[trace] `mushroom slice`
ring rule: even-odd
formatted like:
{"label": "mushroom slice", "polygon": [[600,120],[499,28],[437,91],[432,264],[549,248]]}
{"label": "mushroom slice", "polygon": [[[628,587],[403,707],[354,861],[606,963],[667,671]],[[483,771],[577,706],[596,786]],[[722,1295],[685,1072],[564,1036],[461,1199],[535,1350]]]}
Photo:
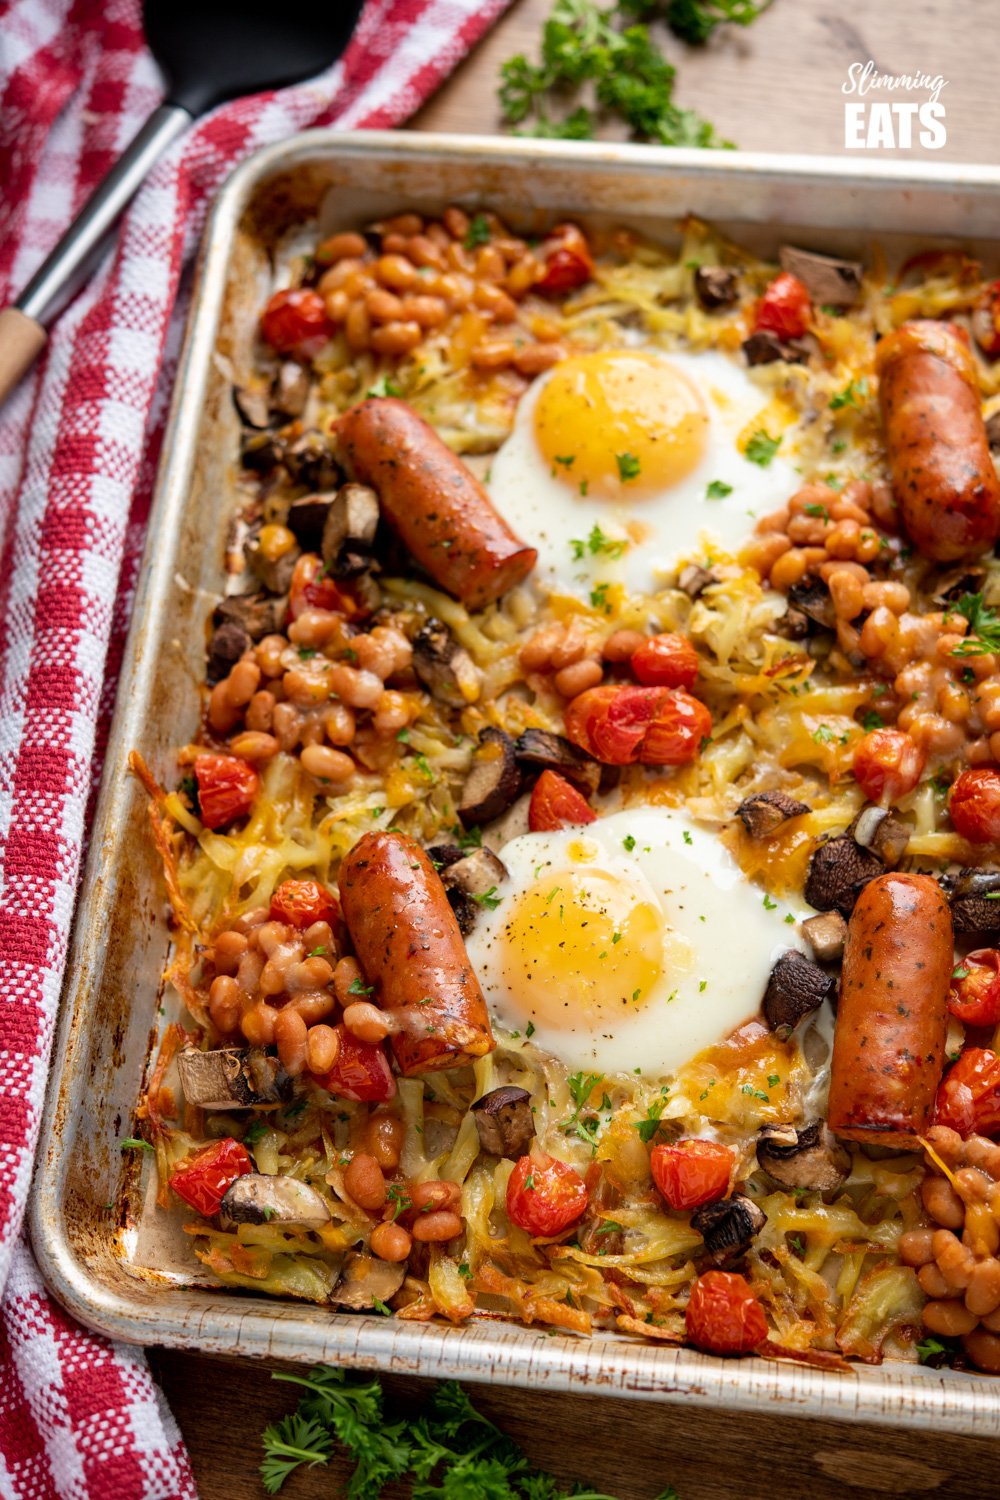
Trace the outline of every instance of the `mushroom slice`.
{"label": "mushroom slice", "polygon": [[832,999],[836,991],[835,979],[796,950],[790,950],[781,956],[772,969],[762,1004],[762,1010],[769,1027],[783,1039],[788,1037],[803,1017],[819,1007],[825,999]]}
{"label": "mushroom slice", "polygon": [[805,920],[801,925],[801,931],[812,950],[814,958],[820,962],[831,963],[839,962],[843,956],[847,932],[847,923],[838,911],[830,911]]}
{"label": "mushroom slice", "polygon": [[806,577],[803,581],[793,586],[788,593],[789,607],[798,610],[824,629],[832,630],[836,629],[837,621],[836,613],[828,587],[821,579],[814,577]]}
{"label": "mushroom slice", "polygon": [[366,571],[373,566],[373,549],[379,517],[379,501],[375,491],[364,485],[347,483],[337,491],[330,505],[323,530],[321,551],[324,559],[338,576],[349,577]]}
{"label": "mushroom slice", "polygon": [[271,474],[283,462],[286,450],[285,445],[273,432],[267,432],[250,430],[244,433],[241,445],[240,460],[243,467],[261,475]]}
{"label": "mushroom slice", "polygon": [[527,1152],[535,1133],[530,1094],[522,1088],[510,1085],[495,1088],[475,1102],[471,1107],[482,1148],[492,1154],[515,1161]]}
{"label": "mushroom slice", "polygon": [[910,830],[906,823],[885,808],[873,804],[865,807],[859,812],[846,832],[861,847],[874,853],[886,869],[896,869],[905,854],[910,838]]}
{"label": "mushroom slice", "polygon": [[498,817],[508,809],[518,796],[521,788],[521,773],[516,761],[514,741],[505,731],[489,726],[479,733],[479,750],[465,781],[458,808],[459,819],[467,827],[486,823]]}
{"label": "mushroom slice", "polygon": [[293,360],[287,360],[282,362],[272,389],[271,398],[272,408],[282,415],[290,418],[299,417],[303,414],[308,400],[310,385],[309,374],[304,366]]}
{"label": "mushroom slice", "polygon": [[234,386],[232,391],[234,404],[243,424],[256,430],[268,429],[272,421],[268,391],[248,387]]}
{"label": "mushroom slice", "polygon": [[715,573],[697,564],[689,563],[680,570],[677,579],[677,587],[693,600],[697,599],[710,585],[719,583],[720,579]]}
{"label": "mushroom slice", "polygon": [[750,1198],[740,1195],[704,1204],[691,1215],[691,1226],[703,1236],[706,1249],[715,1265],[720,1267],[731,1264],[746,1252],[755,1236],[767,1221],[767,1216]]}
{"label": "mushroom slice", "polygon": [[406,1273],[405,1264],[386,1262],[360,1252],[347,1255],[340,1278],[331,1296],[331,1301],[346,1309],[361,1310],[374,1307],[376,1301],[384,1304],[400,1290]]}
{"label": "mushroom slice", "polygon": [[315,429],[309,429],[286,447],[283,456],[284,463],[295,482],[303,485],[316,492],[323,492],[334,489],[341,481],[342,476],[330,446],[323,433]]}
{"label": "mushroom slice", "polygon": [[849,917],[863,886],[885,870],[882,862],[874,853],[859,846],[853,838],[845,834],[828,840],[818,845],[810,859],[804,891],[805,899],[818,911],[838,910],[844,917]]}
{"label": "mushroom slice", "polygon": [[699,302],[703,308],[710,311],[731,306],[739,299],[739,278],[735,268],[718,266],[700,266],[695,270],[694,283],[695,292]]}
{"label": "mushroom slice", "polygon": [[759,330],[743,341],[742,350],[750,367],[781,361],[787,363],[801,363],[809,359],[810,348],[799,340],[783,340],[776,334],[768,330]]}
{"label": "mushroom slice", "polygon": [[820,1191],[833,1191],[841,1186],[851,1170],[850,1153],[836,1140],[823,1121],[817,1121],[800,1129],[788,1124],[763,1126],[759,1134],[757,1145],[757,1161],[773,1180],[790,1189],[810,1189]]}
{"label": "mushroom slice", "polygon": [[271,1175],[254,1172],[242,1175],[234,1180],[222,1198],[220,1209],[220,1219],[225,1228],[242,1223],[256,1224],[277,1223],[312,1229],[321,1227],[331,1220],[329,1208],[320,1194],[306,1183],[287,1175]]}
{"label": "mushroom slice", "polygon": [[234,665],[252,645],[250,636],[244,627],[234,621],[225,621],[215,629],[209,643],[206,676],[208,685],[213,686],[227,676]]}
{"label": "mushroom slice", "polygon": [[531,770],[553,770],[591,796],[597,791],[601,778],[602,768],[600,764],[566,738],[556,733],[529,727],[515,741],[515,754],[520,765]]}
{"label": "mushroom slice", "polygon": [[779,252],[779,259],[782,269],[802,281],[814,303],[842,309],[853,306],[858,298],[862,284],[863,267],[861,262],[845,260],[790,246],[781,246]]}
{"label": "mushroom slice", "polygon": [[302,552],[297,543],[293,545],[279,557],[271,558],[266,555],[260,545],[259,536],[254,535],[247,540],[244,546],[244,553],[248,564],[270,593],[280,595],[288,592],[297,561]]}
{"label": "mushroom slice", "polygon": [[744,800],[736,810],[751,838],[760,839],[770,836],[787,821],[812,811],[809,806],[779,789],[754,794]]}
{"label": "mushroom slice", "polygon": [[989,934],[1000,930],[1000,870],[985,868],[964,868],[957,872],[942,875],[940,883],[950,905],[955,931],[974,934]]}
{"label": "mushroom slice", "polygon": [[419,679],[433,696],[447,705],[456,708],[464,708],[479,700],[483,677],[468,651],[457,642],[447,626],[437,619],[431,619],[422,627],[413,640],[413,669]]}
{"label": "mushroom slice", "polygon": [[201,1108],[230,1110],[280,1102],[291,1098],[292,1080],[276,1057],[259,1048],[223,1048],[206,1051],[187,1049],[178,1053],[177,1064],[181,1086],[187,1104]]}
{"label": "mushroom slice", "polygon": [[310,551],[319,551],[326,521],[334,499],[333,493],[305,495],[293,501],[288,508],[287,525],[303,548]]}
{"label": "mushroom slice", "polygon": [[446,888],[455,888],[472,897],[485,895],[509,877],[507,868],[497,854],[488,848],[480,847],[465,854],[457,861],[449,863],[441,872],[442,880]]}
{"label": "mushroom slice", "polygon": [[213,620],[217,627],[230,621],[242,627],[253,641],[258,641],[267,635],[276,633],[284,616],[286,600],[258,592],[251,594],[232,595],[223,599],[215,609]]}

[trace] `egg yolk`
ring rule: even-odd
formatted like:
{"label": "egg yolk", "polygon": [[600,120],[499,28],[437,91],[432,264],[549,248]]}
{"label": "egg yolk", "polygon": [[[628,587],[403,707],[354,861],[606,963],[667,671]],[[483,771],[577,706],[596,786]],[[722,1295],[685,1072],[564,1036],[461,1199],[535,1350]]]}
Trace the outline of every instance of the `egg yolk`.
{"label": "egg yolk", "polygon": [[647,352],[600,351],[569,359],[556,366],[540,391],[534,412],[536,442],[554,474],[581,494],[622,499],[643,498],[676,484],[697,466],[705,453],[709,428],[709,416],[697,387],[670,361]]}
{"label": "egg yolk", "polygon": [[595,1030],[612,1030],[616,1021],[634,1014],[647,1000],[662,971],[664,959],[663,916],[656,906],[638,891],[603,870],[588,869],[551,873],[521,894],[503,931],[503,979],[511,1002],[528,1020],[566,1031],[584,1025]]}

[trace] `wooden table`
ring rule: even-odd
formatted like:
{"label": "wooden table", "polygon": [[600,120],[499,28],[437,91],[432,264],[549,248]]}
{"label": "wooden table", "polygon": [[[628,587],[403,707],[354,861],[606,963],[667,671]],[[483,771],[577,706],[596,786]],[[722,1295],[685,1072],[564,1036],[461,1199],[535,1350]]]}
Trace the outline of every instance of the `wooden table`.
{"label": "wooden table", "polygon": [[[1000,1495],[995,1445],[979,1440],[943,1440],[932,1435],[778,1417],[765,1420],[675,1406],[481,1388],[480,1405],[516,1436],[536,1463],[629,1500],[647,1500],[672,1483],[683,1500],[828,1500],[887,1495],[906,1500],[933,1495],[984,1500]],[[865,5],[828,0],[777,0],[749,29],[725,28],[698,54],[669,40],[666,48],[679,67],[676,101],[710,118],[721,134],[745,149],[843,154],[843,85],[850,64],[873,59],[882,74],[939,73],[949,82],[940,95],[946,107],[947,145],[936,154],[916,148],[905,155],[954,162],[993,162],[1000,125],[1000,92],[996,85],[996,14],[994,0],[875,0]],[[294,1406],[294,1393],[259,1366],[152,1350],[153,1365],[188,1443],[202,1500],[248,1500],[263,1493],[257,1478],[262,1427]],[[516,0],[507,14],[414,121],[418,129],[489,133],[501,128],[494,87],[500,63],[516,51],[536,55],[539,32],[552,0]],[[282,1492],[291,1500],[336,1496],[344,1470],[301,1472]],[[391,1388],[413,1397],[420,1386],[395,1382]]]}

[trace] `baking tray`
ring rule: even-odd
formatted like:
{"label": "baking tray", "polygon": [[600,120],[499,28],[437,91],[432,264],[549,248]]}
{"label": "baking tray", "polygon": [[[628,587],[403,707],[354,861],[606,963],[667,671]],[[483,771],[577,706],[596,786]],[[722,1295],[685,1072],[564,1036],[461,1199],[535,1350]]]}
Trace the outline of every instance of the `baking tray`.
{"label": "baking tray", "polygon": [[124,1159],[117,1142],[129,1133],[148,1058],[175,1002],[160,989],[169,942],[163,885],[145,814],[145,793],[125,769],[129,748],[138,747],[161,779],[173,774],[173,748],[196,731],[207,616],[222,589],[226,532],[233,507],[238,428],[229,382],[249,364],[256,317],[283,248],[308,221],[345,225],[408,207],[432,211],[451,201],[494,208],[528,232],[568,213],[636,227],[672,239],[678,217],[693,211],[765,254],[787,237],[813,248],[864,254],[876,238],[895,255],[923,245],[963,242],[989,262],[1000,250],[1000,171],[985,167],[847,160],[414,134],[310,132],[257,153],[232,176],[216,202],[202,248],[193,307],[181,361],[70,955],[31,1207],[31,1230],[38,1261],[53,1292],[75,1316],[113,1338],[206,1351],[540,1387],[870,1421],[986,1436],[1000,1433],[1000,1380],[889,1364],[842,1374],[759,1360],[733,1361],[602,1333],[587,1339],[483,1316],[464,1327],[410,1323],[243,1295],[204,1283],[176,1216],[152,1212],[149,1160]]}

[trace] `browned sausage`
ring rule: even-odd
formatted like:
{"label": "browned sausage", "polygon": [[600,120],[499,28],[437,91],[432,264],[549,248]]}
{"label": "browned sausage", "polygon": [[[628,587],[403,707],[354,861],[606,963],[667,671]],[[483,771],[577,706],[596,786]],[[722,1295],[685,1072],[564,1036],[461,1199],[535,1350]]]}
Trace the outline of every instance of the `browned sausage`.
{"label": "browned sausage", "polygon": [[828,1117],[830,1128],[840,1136],[873,1144],[912,1147],[927,1128],[944,1062],[949,984],[954,961],[954,943],[951,913],[938,884],[928,876],[887,872],[865,886],[850,917],[843,964],[832,1065]]}
{"label": "browned sausage", "polygon": [[538,552],[521,541],[496,511],[485,488],[424,420],[400,399],[372,397],[351,409],[336,422],[339,451],[354,478],[373,487],[379,494],[382,512],[413,556],[439,586],[473,610],[485,607],[524,579],[534,567]]}
{"label": "browned sausage", "polygon": [[922,554],[937,561],[954,561],[992,549],[1000,533],[1000,485],[991,458],[981,406],[975,361],[954,325],[925,319],[904,324],[877,343],[875,365],[879,380],[879,398],[894,493],[908,537]]}
{"label": "browned sausage", "polygon": [[455,1066],[488,1054],[495,1046],[485,1002],[444,887],[427,854],[412,838],[394,831],[365,834],[343,859],[339,884],[342,911],[361,968],[378,1001],[403,1027],[391,1040],[396,1061],[404,1077]]}

